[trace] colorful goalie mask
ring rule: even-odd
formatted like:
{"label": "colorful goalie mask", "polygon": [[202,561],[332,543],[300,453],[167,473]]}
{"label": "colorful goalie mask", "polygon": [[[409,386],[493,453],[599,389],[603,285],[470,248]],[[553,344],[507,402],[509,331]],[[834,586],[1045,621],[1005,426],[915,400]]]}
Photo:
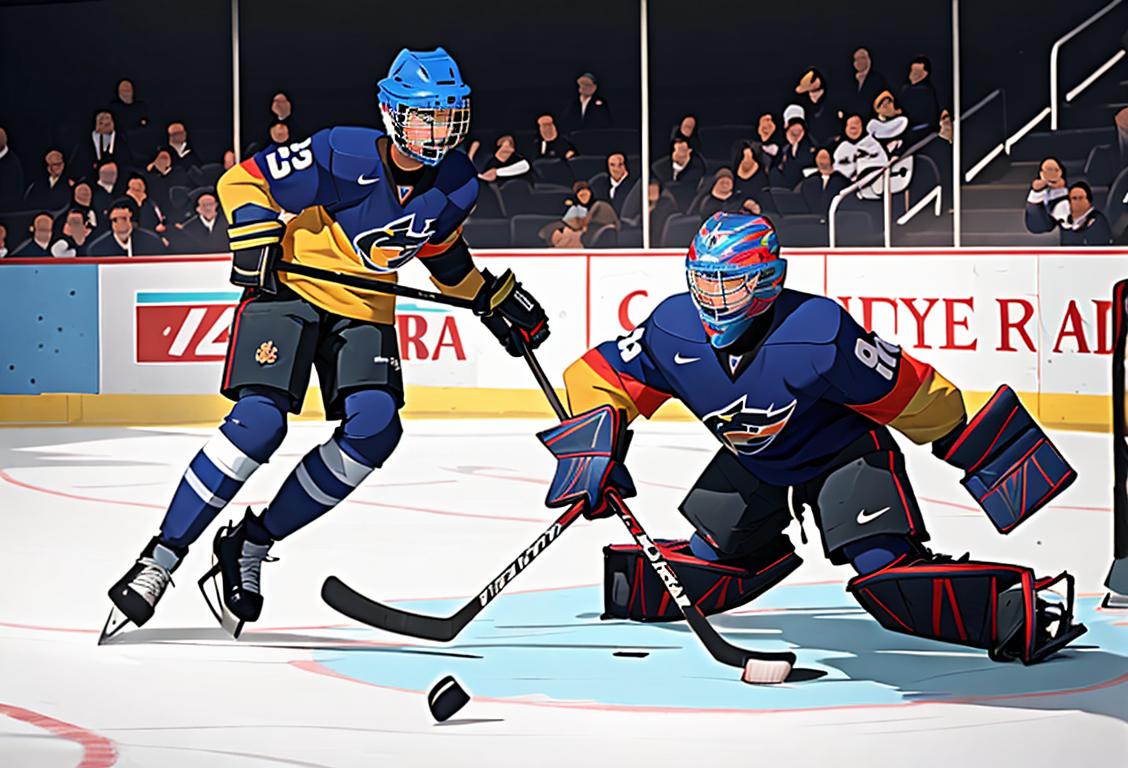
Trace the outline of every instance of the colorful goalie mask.
{"label": "colorful goalie mask", "polygon": [[786,261],[779,257],[778,241],[773,225],[764,216],[719,212],[707,219],[698,231],[686,257],[687,280],[692,297],[712,346],[722,348],[735,342],[751,324],[756,316],[768,310],[781,291],[786,273]]}

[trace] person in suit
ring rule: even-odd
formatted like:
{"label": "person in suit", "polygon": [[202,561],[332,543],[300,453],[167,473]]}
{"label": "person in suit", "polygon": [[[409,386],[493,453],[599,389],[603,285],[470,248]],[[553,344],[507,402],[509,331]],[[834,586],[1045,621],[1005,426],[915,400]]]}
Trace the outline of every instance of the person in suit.
{"label": "person in suit", "polygon": [[792,116],[787,122],[785,133],[785,142],[770,175],[773,185],[793,190],[805,176],[804,169],[811,168],[814,164],[814,146],[806,134],[806,123],[802,117]]}
{"label": "person in suit", "polygon": [[107,109],[116,117],[117,124],[123,131],[127,131],[146,126],[149,122],[149,112],[145,102],[135,98],[135,88],[133,82],[127,78],[122,78],[116,85],[114,99],[107,105]]}
{"label": "person in suit", "polygon": [[111,205],[109,213],[110,230],[94,240],[88,249],[88,255],[98,257],[131,257],[147,255],[162,255],[166,252],[164,244],[155,234],[135,227],[133,220],[134,209],[132,201],[127,198],[120,198]]}
{"label": "person in suit", "polygon": [[671,143],[671,154],[654,162],[651,169],[657,179],[664,184],[676,183],[696,185],[705,175],[705,168],[704,161],[695,153],[687,140],[683,138],[675,138]]}
{"label": "person in suit", "polygon": [[124,167],[132,165],[133,158],[124,133],[117,130],[113,114],[109,111],[102,109],[95,114],[93,129],[88,138],[80,141],[71,155],[74,160],[75,170],[80,177],[90,173],[105,161],[112,160]]}
{"label": "person in suit", "polygon": [[859,47],[853,52],[854,86],[852,94],[847,97],[845,107],[846,114],[857,115],[863,119],[863,123],[872,113],[873,103],[877,95],[888,88],[887,80],[882,74],[873,69],[872,59],[869,49],[865,47]]}
{"label": "person in suit", "polygon": [[105,160],[98,165],[95,182],[92,186],[92,199],[91,204],[97,214],[107,221],[110,207],[115,200],[124,192],[124,185],[120,177],[118,164],[112,160]]}
{"label": "person in suit", "polygon": [[572,100],[564,114],[564,125],[570,131],[613,127],[613,121],[608,104],[598,93],[598,83],[592,72],[585,72],[577,78],[577,98]]}
{"label": "person in suit", "polygon": [[53,148],[44,155],[44,172],[35,179],[27,190],[26,205],[30,208],[37,208],[46,210],[57,211],[66,207],[71,199],[74,181],[67,177],[65,159],[63,153]]}
{"label": "person in suit", "polygon": [[548,158],[569,159],[578,153],[575,146],[564,136],[559,133],[552,114],[541,114],[537,119],[537,128],[538,134],[532,145],[532,151],[530,155],[535,159]]}
{"label": "person in suit", "polygon": [[198,195],[195,208],[195,215],[182,224],[176,225],[176,233],[173,239],[173,246],[176,251],[182,253],[225,253],[229,251],[226,219],[220,213],[216,195],[208,190]]}
{"label": "person in suit", "polygon": [[87,255],[86,251],[89,245],[93,240],[90,229],[86,222],[85,215],[81,209],[73,208],[68,210],[65,216],[61,234],[55,239],[50,248],[51,255],[57,258],[70,258]]}
{"label": "person in suit", "polygon": [[809,176],[801,182],[799,191],[807,207],[810,212],[824,216],[828,213],[831,202],[851,182],[844,176],[835,170],[830,150],[824,147],[818,149],[815,154],[815,164],[817,172]]}
{"label": "person in suit", "polygon": [[44,210],[35,215],[30,226],[30,237],[15,247],[10,255],[16,258],[47,258],[51,257],[50,247],[52,242],[54,222],[52,215]]}
{"label": "person in suit", "polygon": [[174,154],[173,161],[175,165],[186,170],[201,164],[198,158],[189,145],[187,129],[182,122],[171,122],[167,128],[168,145]]}
{"label": "person in suit", "polygon": [[620,215],[627,196],[635,182],[630,176],[625,155],[619,151],[608,156],[607,161],[608,172],[606,178],[601,174],[594,179],[591,186],[593,197],[597,201],[601,200],[610,204],[617,215]]}
{"label": "person in suit", "polygon": [[0,127],[0,210],[15,210],[19,208],[23,200],[25,189],[25,180],[23,168],[19,159],[9,147],[7,134],[4,128]]}

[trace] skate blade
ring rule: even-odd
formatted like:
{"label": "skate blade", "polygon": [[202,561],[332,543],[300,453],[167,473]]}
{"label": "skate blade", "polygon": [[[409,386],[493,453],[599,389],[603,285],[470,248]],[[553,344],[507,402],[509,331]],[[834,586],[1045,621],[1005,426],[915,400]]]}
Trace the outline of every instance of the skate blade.
{"label": "skate blade", "polygon": [[786,661],[779,661],[750,659],[745,665],[741,678],[743,682],[753,684],[778,684],[784,682],[790,673],[793,665]]}
{"label": "skate blade", "polygon": [[112,606],[104,626],[98,640],[98,645],[102,645],[111,638],[128,626],[132,622],[116,606]]}
{"label": "skate blade", "polygon": [[[245,623],[229,611],[223,601],[220,586],[219,565],[215,565],[198,580],[198,586],[210,611],[225,632],[233,638],[237,641]],[[212,588],[210,595],[208,588],[209,582]]]}
{"label": "skate blade", "polygon": [[1116,610],[1124,610],[1128,609],[1128,595],[1121,594],[1114,592],[1109,592],[1104,598],[1101,604],[1101,608]]}

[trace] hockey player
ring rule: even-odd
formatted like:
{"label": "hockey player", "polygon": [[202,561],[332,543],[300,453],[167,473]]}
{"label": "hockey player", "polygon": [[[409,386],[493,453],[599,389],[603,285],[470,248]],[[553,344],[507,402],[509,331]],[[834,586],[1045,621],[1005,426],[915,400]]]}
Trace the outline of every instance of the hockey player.
{"label": "hockey player", "polygon": [[[1084,626],[1072,624],[1072,576],[1038,579],[1028,567],[943,557],[924,547],[929,537],[890,426],[918,444],[931,443],[935,456],[965,471],[964,483],[1000,530],[1008,531],[1060,492],[1076,476],[1009,388],[1003,386],[969,423],[959,390],[936,370],[859,326],[841,306],[829,299],[782,288],[786,269],[771,223],[759,216],[719,212],[702,224],[685,259],[690,292],[668,297],[629,335],[598,345],[566,369],[565,383],[574,418],[541,436],[560,462],[549,496],[550,506],[585,501],[589,518],[609,514],[609,497],[633,493],[624,462],[630,419],[650,415],[668,398],[680,399],[722,445],[679,507],[696,530],[690,539],[659,544],[693,600],[706,613],[728,610],[769,589],[801,564],[784,528],[806,508],[812,509],[826,555],[836,564],[849,564],[858,572],[846,588],[887,629],[986,649],[994,660],[1039,661],[1084,633]],[[680,617],[635,545],[606,548],[606,615],[659,622]],[[1062,578],[1070,592],[1064,602],[1050,599],[1047,588]]]}
{"label": "hockey player", "polygon": [[475,268],[460,227],[477,200],[476,170],[464,154],[452,151],[469,131],[470,92],[452,58],[441,47],[433,51],[400,51],[378,89],[385,130],[350,127],[329,128],[287,146],[271,147],[227,171],[217,184],[233,253],[231,281],[245,288],[232,327],[220,391],[236,403],[222,425],[189,464],[159,529],[134,565],[109,591],[115,608],[103,632],[103,640],[130,621],[139,627],[149,619],[188,549],[249,478],[278,448],[286,434],[287,414],[299,412],[314,365],[317,369],[327,418],[342,421],[330,439],[305,455],[264,511],[221,529],[214,540],[215,565],[205,578],[221,578],[225,625],[237,635],[244,622],[258,619],[262,606],[260,570],[272,546],[333,508],[391,455],[403,433],[397,411],[405,402],[392,296],[274,270],[279,259],[395,283],[398,270],[417,256],[442,293],[475,300],[479,316],[512,355],[520,355],[515,336],[534,349],[549,335],[545,311],[508,271],[498,277]]}

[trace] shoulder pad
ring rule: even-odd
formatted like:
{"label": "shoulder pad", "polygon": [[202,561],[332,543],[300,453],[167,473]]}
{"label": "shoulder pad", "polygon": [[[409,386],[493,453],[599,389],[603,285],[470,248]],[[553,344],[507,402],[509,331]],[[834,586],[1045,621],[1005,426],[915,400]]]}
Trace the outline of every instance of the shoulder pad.
{"label": "shoulder pad", "polygon": [[[377,179],[384,174],[377,147],[376,140],[385,134],[372,128],[351,127],[335,127],[327,131],[328,135],[325,143],[332,154],[331,164],[329,158],[321,159],[322,164],[329,168],[332,175],[346,182],[354,183],[362,176],[372,179]],[[318,148],[317,134],[315,134],[315,155]]]}
{"label": "shoulder pad", "polygon": [[329,129],[328,145],[334,152],[359,157],[378,158],[376,140],[384,135],[382,131],[371,128],[343,126]]}
{"label": "shoulder pad", "polygon": [[439,164],[435,184],[446,191],[453,191],[461,187],[469,180],[477,177],[477,171],[469,157],[461,151],[456,150],[448,153]]}
{"label": "shoulder pad", "polygon": [[704,327],[688,292],[673,295],[665,299],[653,310],[648,321],[650,328],[661,331],[671,336],[684,340],[699,343],[707,343]]}
{"label": "shoulder pad", "polygon": [[829,344],[835,341],[842,323],[842,317],[845,310],[835,301],[825,297],[784,289],[776,303],[776,311],[784,313],[781,322],[764,343],[768,345],[789,344]]}

